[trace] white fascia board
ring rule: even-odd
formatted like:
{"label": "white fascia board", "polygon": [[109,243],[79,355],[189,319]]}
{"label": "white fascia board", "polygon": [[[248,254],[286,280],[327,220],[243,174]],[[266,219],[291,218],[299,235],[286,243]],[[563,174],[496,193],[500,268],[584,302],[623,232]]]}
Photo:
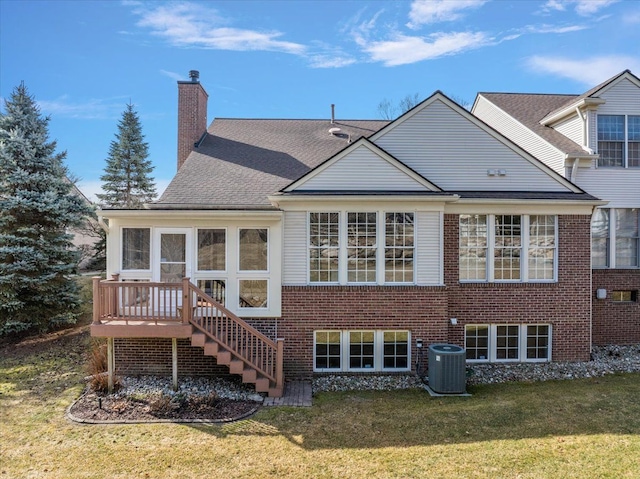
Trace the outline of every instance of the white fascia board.
{"label": "white fascia board", "polygon": [[539,123],[544,126],[552,127],[552,125],[568,117],[576,115],[576,108],[588,110],[596,109],[600,105],[606,103],[605,99],[597,98],[587,97],[569,105],[561,110],[550,116],[544,117]]}
{"label": "white fascia board", "polygon": [[445,214],[562,214],[568,214],[591,215],[595,207],[604,205],[608,203],[607,201],[597,200],[588,201],[582,200],[565,201],[551,200],[512,200],[470,199],[462,199],[458,202],[445,205]]}
{"label": "white fascia board", "polygon": [[215,219],[219,218],[224,219],[236,218],[249,219],[267,219],[278,220],[282,218],[282,211],[266,210],[172,210],[159,210],[151,209],[129,210],[105,210],[97,209],[96,214],[104,218],[125,219],[125,218],[138,219],[144,219],[150,221],[157,219]]}
{"label": "white fascia board", "polygon": [[328,210],[339,210],[347,208],[352,208],[360,210],[387,210],[391,208],[412,211],[443,211],[446,203],[458,201],[459,195],[435,196],[393,196],[371,195],[338,196],[316,195],[293,196],[273,195],[268,198],[277,207],[285,211],[315,211],[323,209]]}

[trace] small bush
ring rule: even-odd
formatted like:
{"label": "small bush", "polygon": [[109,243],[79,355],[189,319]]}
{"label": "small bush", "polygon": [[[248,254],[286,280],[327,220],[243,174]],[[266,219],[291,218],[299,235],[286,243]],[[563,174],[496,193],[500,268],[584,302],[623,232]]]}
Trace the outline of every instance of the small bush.
{"label": "small bush", "polygon": [[[89,384],[92,389],[97,392],[108,392],[108,377],[107,373],[108,369],[107,350],[107,344],[103,339],[92,338],[87,366],[87,372],[91,377]],[[114,378],[114,391],[120,388],[120,380],[116,375]]]}

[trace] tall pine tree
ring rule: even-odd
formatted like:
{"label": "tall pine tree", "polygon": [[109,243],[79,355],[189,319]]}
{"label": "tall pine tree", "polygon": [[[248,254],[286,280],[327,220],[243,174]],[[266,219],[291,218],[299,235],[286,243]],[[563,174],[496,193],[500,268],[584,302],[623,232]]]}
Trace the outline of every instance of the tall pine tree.
{"label": "tall pine tree", "polygon": [[97,195],[104,206],[119,208],[141,208],[143,204],[152,201],[156,195],[154,179],[150,176],[153,170],[150,160],[147,160],[148,154],[148,145],[145,141],[138,115],[129,103],[118,125],[118,129],[115,140],[111,142],[104,174],[101,176],[103,193]]}
{"label": "tall pine tree", "polygon": [[56,142],[48,139],[48,117],[42,117],[33,98],[22,83],[5,102],[5,112],[0,114],[0,335],[30,330],[45,330],[56,326],[75,322],[80,301],[77,283],[69,276],[75,273],[78,254],[74,249],[68,229],[81,225],[92,209],[72,191],[72,185],[67,178],[67,170],[63,163],[66,153],[55,153]]}

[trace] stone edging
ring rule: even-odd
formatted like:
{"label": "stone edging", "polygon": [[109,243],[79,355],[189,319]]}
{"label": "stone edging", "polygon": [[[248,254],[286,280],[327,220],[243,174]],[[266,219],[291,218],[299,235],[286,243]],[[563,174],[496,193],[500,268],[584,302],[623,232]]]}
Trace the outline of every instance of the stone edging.
{"label": "stone edging", "polygon": [[65,417],[71,421],[81,424],[101,425],[114,424],[164,424],[168,423],[181,424],[189,424],[212,425],[223,424],[241,420],[251,416],[257,412],[262,405],[258,404],[252,409],[246,413],[234,418],[210,419],[159,419],[137,420],[103,420],[79,418],[71,413],[72,407],[79,401],[82,395],[65,410]]}

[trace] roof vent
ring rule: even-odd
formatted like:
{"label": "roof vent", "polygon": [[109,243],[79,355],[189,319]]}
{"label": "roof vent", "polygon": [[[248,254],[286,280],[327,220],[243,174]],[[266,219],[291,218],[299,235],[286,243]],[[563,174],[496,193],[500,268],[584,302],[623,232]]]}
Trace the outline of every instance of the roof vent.
{"label": "roof vent", "polygon": [[190,70],[189,72],[189,76],[192,82],[196,83],[199,82],[199,71],[195,70]]}
{"label": "roof vent", "polygon": [[333,127],[328,130],[330,135],[332,135],[334,136],[341,132],[341,129],[337,127]]}

